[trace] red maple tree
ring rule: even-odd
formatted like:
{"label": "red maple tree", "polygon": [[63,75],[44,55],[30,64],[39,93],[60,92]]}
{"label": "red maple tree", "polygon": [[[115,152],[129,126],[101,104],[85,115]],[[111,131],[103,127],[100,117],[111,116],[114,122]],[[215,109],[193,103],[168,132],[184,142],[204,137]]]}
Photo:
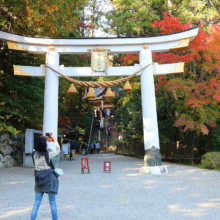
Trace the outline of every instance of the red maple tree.
{"label": "red maple tree", "polygon": [[[153,53],[153,60],[160,64],[185,62],[184,75],[179,78],[172,78],[172,76],[159,76],[155,78],[156,87],[155,87],[157,95],[163,96],[164,99],[173,99],[172,108],[170,105],[170,112],[173,112],[174,126],[179,127],[184,132],[188,130],[195,130],[197,133],[208,134],[208,126],[216,126],[216,120],[220,118],[218,103],[220,102],[220,67],[219,63],[220,57],[220,27],[213,25],[210,26],[207,31],[204,28],[205,24],[201,24],[197,37],[190,43],[187,49],[180,51],[174,51],[162,53]],[[164,13],[164,19],[161,21],[155,21],[151,26],[159,29],[159,34],[167,34],[182,31],[192,27],[192,21],[182,25],[179,17],[169,16],[168,13]],[[139,54],[127,54],[119,60],[123,61],[123,65],[132,65],[139,60]]]}

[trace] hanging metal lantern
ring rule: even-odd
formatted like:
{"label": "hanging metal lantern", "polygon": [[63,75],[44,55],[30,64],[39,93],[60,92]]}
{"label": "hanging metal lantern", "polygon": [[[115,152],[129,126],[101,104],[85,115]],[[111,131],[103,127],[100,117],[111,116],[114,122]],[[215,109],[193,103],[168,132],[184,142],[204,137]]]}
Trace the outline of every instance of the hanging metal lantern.
{"label": "hanging metal lantern", "polygon": [[89,98],[96,98],[96,96],[92,88],[89,88],[89,91],[86,96],[87,100]]}
{"label": "hanging metal lantern", "polygon": [[105,95],[105,98],[113,98],[115,96],[113,92],[112,93],[111,88],[108,88]]}
{"label": "hanging metal lantern", "polygon": [[131,91],[132,89],[132,87],[129,82],[130,81],[126,81],[125,85],[123,86],[123,90],[126,91]]}
{"label": "hanging metal lantern", "polygon": [[71,84],[71,85],[68,91],[68,94],[74,94],[78,93],[78,92],[75,87],[74,84]]}

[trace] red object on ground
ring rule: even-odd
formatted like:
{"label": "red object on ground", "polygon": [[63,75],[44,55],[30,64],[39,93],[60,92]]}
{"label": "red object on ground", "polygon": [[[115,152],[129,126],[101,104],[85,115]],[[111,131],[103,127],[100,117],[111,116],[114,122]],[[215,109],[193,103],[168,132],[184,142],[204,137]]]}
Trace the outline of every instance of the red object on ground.
{"label": "red object on ground", "polygon": [[111,162],[109,161],[104,161],[104,173],[106,171],[111,173]]}
{"label": "red object on ground", "polygon": [[81,169],[89,169],[89,167],[88,158],[81,158]]}

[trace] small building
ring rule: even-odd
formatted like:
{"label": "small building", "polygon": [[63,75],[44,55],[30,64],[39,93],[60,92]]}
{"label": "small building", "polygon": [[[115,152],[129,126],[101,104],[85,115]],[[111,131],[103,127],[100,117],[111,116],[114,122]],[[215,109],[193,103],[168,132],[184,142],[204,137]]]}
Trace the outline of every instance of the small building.
{"label": "small building", "polygon": [[[106,98],[105,95],[107,91],[108,88],[106,87],[101,87],[97,88],[92,88],[96,96],[95,98],[89,98],[88,101],[91,107],[102,109],[102,105],[101,103],[103,100],[103,108],[108,109],[106,108],[110,108],[110,109],[115,107],[112,103],[110,98]],[[85,93],[85,94],[83,98],[84,99],[86,99],[87,91],[88,91],[86,88]]]}
{"label": "small building", "polygon": [[71,139],[80,140],[85,134],[85,133],[80,131],[76,129],[71,127],[71,126],[66,124],[66,125],[62,127],[63,137],[67,139]]}

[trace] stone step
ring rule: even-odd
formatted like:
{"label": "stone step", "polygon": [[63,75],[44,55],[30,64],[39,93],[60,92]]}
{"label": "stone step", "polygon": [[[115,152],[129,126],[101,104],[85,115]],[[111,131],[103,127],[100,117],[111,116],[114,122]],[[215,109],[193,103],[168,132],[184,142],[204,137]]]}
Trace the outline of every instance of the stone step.
{"label": "stone step", "polygon": [[[116,151],[115,140],[117,140],[117,135],[113,134],[109,136],[107,136],[107,127],[108,123],[114,126],[111,121],[111,119],[104,118],[104,128],[100,128],[101,134],[100,132],[101,138],[101,140],[100,145],[101,145],[100,149],[100,153],[114,153]],[[93,143],[94,140],[96,144],[97,143],[99,136],[99,131],[96,126],[93,126],[93,129],[91,137],[90,143]],[[96,122],[97,121],[94,121],[94,125]],[[106,140],[107,138],[107,142]]]}

